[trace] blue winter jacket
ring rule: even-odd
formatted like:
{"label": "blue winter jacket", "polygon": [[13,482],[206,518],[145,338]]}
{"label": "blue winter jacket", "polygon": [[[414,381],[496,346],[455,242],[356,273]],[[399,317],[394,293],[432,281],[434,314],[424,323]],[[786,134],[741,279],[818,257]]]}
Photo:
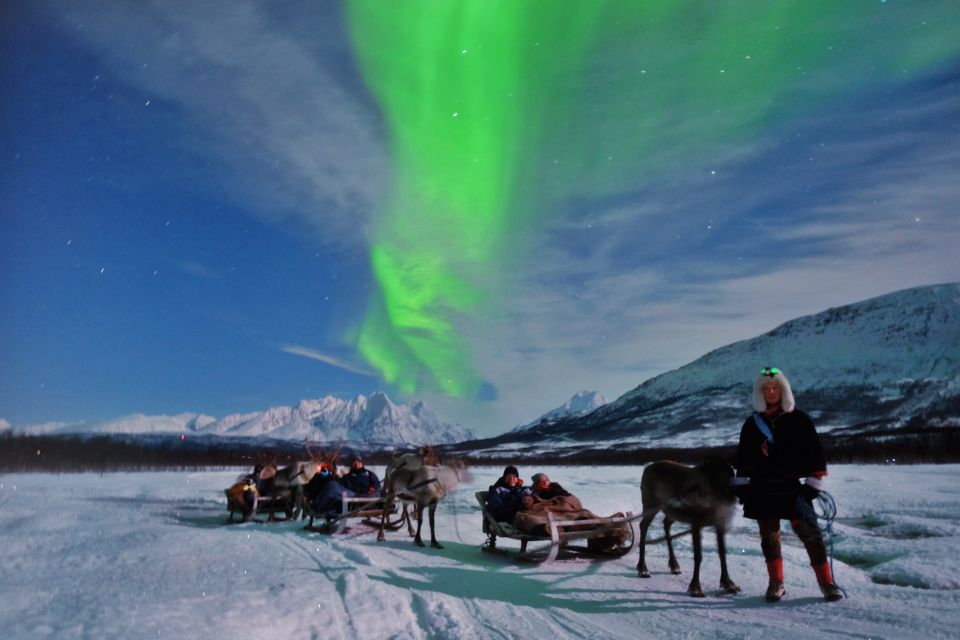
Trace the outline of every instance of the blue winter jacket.
{"label": "blue winter jacket", "polygon": [[493,516],[496,521],[501,522],[512,523],[516,514],[522,508],[522,498],[530,494],[530,490],[522,487],[517,487],[511,488],[501,485],[492,485],[489,489],[487,497],[486,506],[489,513]]}

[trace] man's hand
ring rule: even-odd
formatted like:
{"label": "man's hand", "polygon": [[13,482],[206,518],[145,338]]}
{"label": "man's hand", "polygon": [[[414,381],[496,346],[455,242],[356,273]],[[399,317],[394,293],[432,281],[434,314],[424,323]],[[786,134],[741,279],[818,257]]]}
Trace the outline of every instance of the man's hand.
{"label": "man's hand", "polygon": [[734,495],[735,495],[740,503],[743,504],[745,496],[749,494],[749,488],[750,478],[744,477],[736,477],[732,479],[732,487]]}
{"label": "man's hand", "polygon": [[801,496],[808,502],[812,502],[819,497],[823,488],[823,480],[814,476],[805,477],[804,483],[801,488]]}

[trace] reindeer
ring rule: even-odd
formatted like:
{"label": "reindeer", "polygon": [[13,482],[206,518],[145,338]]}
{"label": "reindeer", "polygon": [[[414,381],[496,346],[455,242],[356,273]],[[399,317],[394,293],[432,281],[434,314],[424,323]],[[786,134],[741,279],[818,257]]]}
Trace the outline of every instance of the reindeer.
{"label": "reindeer", "polygon": [[740,589],[728,576],[724,535],[733,515],[736,501],[731,484],[733,471],[729,464],[713,458],[694,468],[672,461],[655,462],[645,467],[641,481],[643,511],[640,525],[641,537],[637,569],[640,577],[649,579],[650,575],[645,562],[645,548],[647,529],[658,512],[664,512],[663,526],[669,551],[669,568],[673,574],[681,574],[680,568],[673,550],[670,528],[675,520],[691,525],[694,555],[694,572],[687,590],[688,596],[705,597],[699,579],[702,556],[701,545],[701,528],[713,527],[716,532],[721,568],[720,585],[728,593],[737,593]]}
{"label": "reindeer", "polygon": [[268,521],[273,521],[275,512],[282,509],[287,519],[295,518],[301,510],[303,487],[313,474],[313,464],[306,462],[294,462],[285,466],[277,466],[278,454],[267,455],[260,453],[258,459],[257,470],[255,480],[259,496],[252,511],[264,510],[268,512]]}
{"label": "reindeer", "polygon": [[[424,510],[428,509],[432,548],[443,549],[435,537],[435,513],[439,500],[455,489],[460,483],[469,481],[469,475],[462,461],[458,460],[450,464],[442,464],[439,457],[431,447],[424,445],[416,454],[412,453],[401,455],[388,466],[383,484],[385,497],[393,496],[403,501],[415,502],[417,509],[417,528],[413,542],[418,546],[425,546],[421,536]],[[377,540],[384,540],[384,527],[386,523],[386,516],[381,517],[381,524]],[[408,532],[414,536],[411,520],[407,516]]]}

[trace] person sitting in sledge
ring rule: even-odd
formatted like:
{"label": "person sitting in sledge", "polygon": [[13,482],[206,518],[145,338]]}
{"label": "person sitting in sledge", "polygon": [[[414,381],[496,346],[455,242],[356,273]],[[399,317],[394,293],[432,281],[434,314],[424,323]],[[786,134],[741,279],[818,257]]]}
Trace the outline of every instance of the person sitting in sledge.
{"label": "person sitting in sledge", "polygon": [[522,501],[523,497],[530,494],[530,490],[523,487],[523,482],[516,467],[507,465],[502,475],[488,490],[486,502],[486,507],[491,516],[498,522],[512,523],[516,514],[522,507]]}
{"label": "person sitting in sledge", "polygon": [[245,521],[252,517],[256,508],[259,496],[258,485],[259,478],[264,466],[256,463],[251,473],[240,475],[237,480],[227,491],[228,508],[231,508],[231,519],[234,510],[241,513]]}
{"label": "person sitting in sledge", "polygon": [[381,484],[377,475],[372,471],[365,468],[362,457],[358,454],[353,457],[350,470],[341,480],[341,484],[356,495],[362,497],[370,497],[379,496],[381,488]]}
{"label": "person sitting in sledge", "polygon": [[[584,508],[578,498],[566,490],[558,483],[552,482],[546,473],[540,472],[532,477],[533,486],[530,493],[522,499],[522,506],[515,516],[513,524],[516,529],[535,535],[549,536],[548,523],[548,512],[552,514],[555,520],[591,520],[598,519],[597,515]],[[622,544],[630,531],[626,525],[620,525],[609,531],[608,535],[598,537],[588,541],[588,545],[592,550],[600,551]],[[618,513],[613,516],[622,517],[623,513]]]}
{"label": "person sitting in sledge", "polygon": [[304,492],[307,497],[312,513],[318,516],[332,516],[340,513],[343,492],[347,491],[352,495],[352,491],[345,489],[335,476],[332,465],[327,462],[321,462],[317,467],[317,471],[304,488]]}
{"label": "person sitting in sledge", "polygon": [[541,500],[545,501],[559,496],[564,497],[572,495],[559,484],[551,481],[547,474],[541,472],[534,475],[531,479],[533,484],[532,489],[532,495]]}
{"label": "person sitting in sledge", "polygon": [[765,367],[754,381],[753,401],[755,412],[744,423],[741,430],[735,464],[737,476],[734,482],[744,508],[744,517],[758,521],[762,550],[768,570],[769,582],[765,597],[768,602],[777,602],[785,595],[781,549],[780,519],[787,519],[805,547],[822,593],[827,601],[841,600],[844,596],[833,580],[823,539],[815,520],[806,519],[812,511],[811,502],[822,490],[827,468],[822,446],[811,418],[804,412],[795,408],[795,400],[788,380],[780,370],[774,367]]}

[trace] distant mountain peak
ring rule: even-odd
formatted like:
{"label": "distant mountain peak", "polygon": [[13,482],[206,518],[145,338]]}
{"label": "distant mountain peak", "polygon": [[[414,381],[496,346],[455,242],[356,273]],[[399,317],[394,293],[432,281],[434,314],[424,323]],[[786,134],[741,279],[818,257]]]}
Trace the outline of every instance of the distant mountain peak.
{"label": "distant mountain peak", "polygon": [[186,413],[173,416],[149,416],[138,413],[102,422],[52,423],[22,427],[14,427],[14,431],[39,434],[94,433],[126,434],[189,433],[197,435],[212,435],[353,443],[361,445],[391,445],[448,444],[476,438],[472,431],[459,425],[441,422],[435,413],[421,401],[412,405],[394,404],[384,392],[378,391],[367,397],[360,395],[349,401],[330,396],[318,399],[305,399],[292,406],[273,407],[259,412],[229,415],[219,419],[195,413]]}
{"label": "distant mountain peak", "polygon": [[549,411],[529,423],[515,427],[512,431],[522,431],[533,427],[567,418],[575,418],[583,416],[606,404],[607,400],[604,395],[596,391],[581,390],[576,393],[564,404]]}

